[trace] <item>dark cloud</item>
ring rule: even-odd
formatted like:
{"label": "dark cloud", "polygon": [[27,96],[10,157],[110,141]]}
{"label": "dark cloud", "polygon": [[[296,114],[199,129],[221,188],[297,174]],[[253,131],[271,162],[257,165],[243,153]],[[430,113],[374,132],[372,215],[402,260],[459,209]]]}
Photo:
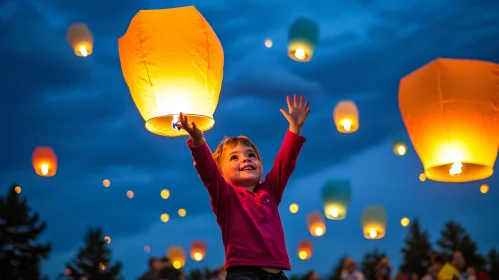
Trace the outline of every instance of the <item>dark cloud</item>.
{"label": "dark cloud", "polygon": [[[117,50],[117,40],[125,31],[131,19],[139,9],[160,8],[160,3],[127,0],[119,3],[75,0],[39,2],[32,0],[0,14],[0,52],[5,54],[2,63],[2,90],[5,94],[0,105],[2,133],[1,156],[7,159],[0,164],[0,183],[6,187],[14,181],[21,185],[30,202],[49,223],[47,238],[53,240],[55,252],[73,249],[80,242],[83,231],[90,225],[102,225],[107,233],[113,237],[128,236],[144,232],[159,221],[160,214],[166,212],[175,220],[177,208],[186,208],[189,216],[210,213],[209,198],[193,167],[185,137],[172,139],[153,135],[144,129],[144,121],[135,107],[121,73]],[[306,95],[311,101],[312,110],[304,133],[308,139],[298,165],[295,176],[316,172],[343,161],[381,141],[394,137],[404,131],[398,108],[397,95],[399,78],[436,57],[468,57],[497,61],[499,19],[491,15],[499,9],[483,1],[471,8],[449,5],[443,14],[441,5],[429,6],[427,14],[408,5],[400,6],[369,2],[370,9],[361,8],[353,2],[349,5],[315,1],[290,5],[287,1],[217,1],[209,5],[200,0],[198,7],[216,31],[224,46],[226,63],[225,78],[219,105],[215,114],[216,126],[205,134],[213,151],[223,136],[247,135],[260,147],[268,171],[288,125],[278,109],[286,107],[285,96],[295,93]],[[324,35],[312,62],[305,64],[294,62],[286,57],[285,43],[279,44],[292,20],[301,14],[315,18],[326,27],[320,31]],[[96,38],[95,53],[86,59],[75,57],[65,38],[68,23],[88,22]],[[332,120],[333,107],[341,99],[355,100],[360,112],[360,131],[350,135],[337,133]],[[57,177],[40,179],[31,169],[31,154],[34,148],[41,145],[52,146],[58,155],[60,164]],[[277,33],[282,35],[272,49],[263,49],[263,38]],[[336,18],[349,14],[357,19],[358,27],[344,26]],[[170,199],[162,200],[159,194],[164,187],[173,193]],[[131,200],[126,197],[126,190],[133,190],[136,196]],[[111,187],[104,188],[101,181],[111,179]],[[171,6],[187,5],[182,1],[174,1]]]}

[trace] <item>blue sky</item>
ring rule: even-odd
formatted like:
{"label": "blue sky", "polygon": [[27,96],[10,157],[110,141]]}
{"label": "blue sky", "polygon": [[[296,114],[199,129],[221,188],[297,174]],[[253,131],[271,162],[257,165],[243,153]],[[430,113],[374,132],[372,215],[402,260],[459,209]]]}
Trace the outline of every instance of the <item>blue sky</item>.
{"label": "blue sky", "polygon": [[[478,190],[481,183],[449,184],[417,180],[423,166],[411,147],[406,157],[395,157],[391,147],[393,139],[405,132],[398,108],[397,95],[399,79],[413,70],[438,57],[469,58],[499,62],[499,6],[492,1],[368,0],[344,1],[230,0],[194,1],[122,0],[119,5],[111,0],[7,0],[0,3],[0,51],[2,55],[2,100],[0,107],[2,132],[0,188],[4,192],[14,182],[20,185],[30,204],[49,225],[44,237],[53,243],[53,250],[43,270],[53,277],[64,270],[64,262],[74,256],[88,227],[99,225],[112,239],[113,256],[124,263],[123,275],[128,279],[136,277],[146,269],[146,260],[152,255],[164,255],[169,245],[181,245],[187,249],[193,239],[205,240],[208,245],[208,256],[201,264],[187,260],[187,268],[222,265],[224,258],[220,232],[210,207],[208,194],[199,181],[185,143],[187,138],[164,138],[147,132],[122,76],[117,49],[117,39],[124,34],[132,18],[138,10],[195,5],[210,23],[222,42],[225,54],[225,75],[219,104],[215,114],[216,126],[205,135],[212,150],[224,135],[247,135],[261,148],[267,172],[284,134],[287,124],[278,109],[285,108],[285,96],[297,93],[310,98],[312,111],[303,133],[307,139],[280,208],[294,274],[313,268],[322,273],[328,272],[340,256],[346,253],[358,259],[368,250],[377,247],[386,250],[395,265],[399,265],[401,244],[407,230],[398,223],[403,216],[419,217],[424,227],[428,228],[433,240],[437,239],[444,222],[452,219],[462,223],[477,241],[482,252],[499,245],[499,227],[493,221],[499,209],[498,174],[483,181],[491,185],[490,193],[483,195]],[[346,221],[327,221],[327,235],[313,239],[316,248],[312,260],[298,261],[295,248],[301,238],[312,238],[305,227],[306,212],[321,209],[320,188],[328,178],[346,178],[352,181],[352,201]],[[287,59],[287,28],[299,15],[315,19],[320,26],[320,40],[312,61],[306,65]],[[364,205],[375,203],[385,204],[389,221],[386,238],[376,241],[365,240],[361,232],[360,215]],[[336,103],[342,99],[355,100],[360,111],[360,131],[347,136],[336,132],[331,114]],[[66,29],[73,22],[86,22],[95,37],[94,54],[87,58],[76,57],[66,41]],[[59,157],[58,175],[51,178],[40,178],[31,168],[31,153],[36,146],[52,146]],[[291,202],[298,202],[301,210],[293,216],[287,209]],[[172,191],[169,200],[161,200],[159,193],[164,188]],[[166,211],[172,217],[168,223],[161,223],[159,216]],[[275,44],[268,50],[264,45],[265,38],[271,38]],[[176,213],[179,208],[187,209],[187,216],[181,219]],[[136,196],[130,201],[125,194],[132,189]],[[101,182],[110,178],[111,186],[105,189]],[[150,255],[142,251],[145,244],[151,247]]]}

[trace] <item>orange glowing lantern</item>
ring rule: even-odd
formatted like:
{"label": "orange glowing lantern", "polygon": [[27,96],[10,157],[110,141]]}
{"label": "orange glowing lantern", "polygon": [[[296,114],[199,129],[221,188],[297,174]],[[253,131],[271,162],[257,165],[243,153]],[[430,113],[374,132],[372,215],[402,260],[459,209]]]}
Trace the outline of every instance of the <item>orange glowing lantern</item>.
{"label": "orange glowing lantern", "polygon": [[186,257],[185,250],[181,247],[172,246],[167,250],[167,255],[170,260],[171,261],[174,268],[179,269],[185,265]]}
{"label": "orange glowing lantern", "polygon": [[333,117],[338,131],[342,133],[352,133],[358,130],[359,126],[359,115],[357,107],[353,101],[342,101],[338,103],[334,109]]}
{"label": "orange glowing lantern", "polygon": [[311,241],[307,240],[301,240],[298,246],[298,255],[301,260],[307,260],[311,258],[312,256],[313,249],[313,245]]}
{"label": "orange glowing lantern", "polygon": [[152,10],[142,10],[133,18],[127,31],[118,41],[119,53],[123,75],[137,108],[144,119],[146,129],[153,133],[164,136],[173,137],[189,134],[177,125],[179,112],[188,116],[190,122],[194,122],[200,130],[205,131],[211,129],[214,125],[213,115],[217,106],[223,78],[224,55],[222,46],[217,36],[209,24],[193,5],[179,8]]}
{"label": "orange glowing lantern", "polygon": [[39,176],[50,177],[55,175],[57,170],[58,162],[56,155],[52,148],[48,147],[38,147],[33,151],[32,158],[32,164],[35,171]]}
{"label": "orange glowing lantern", "polygon": [[497,155],[499,139],[499,65],[484,61],[452,59],[437,59],[406,76],[400,81],[399,96],[399,107],[407,130],[413,145],[424,166],[425,174],[428,179],[444,182],[463,182],[479,180],[493,175],[493,168]]}
{"label": "orange glowing lantern", "polygon": [[202,241],[194,241],[193,243],[192,241],[190,253],[191,259],[196,260],[194,261],[199,261],[203,260],[206,254],[206,243]]}
{"label": "orange glowing lantern", "polygon": [[67,38],[68,42],[73,48],[76,55],[80,57],[86,57],[92,54],[93,50],[93,37],[91,32],[87,25],[79,23],[77,24],[72,24],[69,28],[67,34]]}
{"label": "orange glowing lantern", "polygon": [[326,231],[326,228],[324,219],[322,216],[321,212],[317,211],[315,211],[310,213],[307,217],[307,225],[309,230],[312,235],[312,236],[319,237],[324,235]]}

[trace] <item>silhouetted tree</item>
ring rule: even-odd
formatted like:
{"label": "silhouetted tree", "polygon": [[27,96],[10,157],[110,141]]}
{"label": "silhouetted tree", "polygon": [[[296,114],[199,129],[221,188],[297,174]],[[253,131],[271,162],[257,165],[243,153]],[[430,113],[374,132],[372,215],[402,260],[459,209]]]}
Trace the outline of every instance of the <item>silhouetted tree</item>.
{"label": "silhouetted tree", "polygon": [[488,267],[487,267],[489,274],[490,275],[492,279],[499,279],[499,252],[494,248],[490,250],[487,255],[487,259]]}
{"label": "silhouetted tree", "polygon": [[189,277],[188,275],[189,280],[199,280],[203,279],[203,274],[201,270],[199,269],[191,269],[189,272]]}
{"label": "silhouetted tree", "polygon": [[465,260],[467,266],[472,266],[479,270],[483,270],[485,267],[485,261],[484,257],[477,253],[477,249],[478,250],[476,242],[472,240],[464,228],[459,224],[455,222],[452,221],[445,223],[444,228],[441,232],[441,238],[437,242],[438,245],[443,253],[445,253],[451,256],[453,252],[457,250],[461,251]]}
{"label": "silhouetted tree", "polygon": [[344,262],[347,257],[348,256],[344,255],[338,261],[333,269],[333,273],[331,279],[332,280],[341,280],[341,275],[343,267]]}
{"label": "silhouetted tree", "polygon": [[71,263],[66,263],[67,274],[76,279],[80,279],[83,275],[89,280],[112,280],[119,279],[122,266],[123,265],[119,262],[111,266],[111,251],[108,247],[103,235],[102,231],[99,227],[95,229],[89,229],[84,238],[85,246],[80,249],[75,259],[73,259]]}
{"label": "silhouetted tree", "polygon": [[430,264],[430,260],[432,252],[432,248],[431,244],[429,240],[429,235],[427,230],[422,230],[418,219],[416,218],[412,223],[407,234],[404,242],[405,246],[401,250],[403,257],[403,261],[400,266],[400,270],[404,272],[409,274],[416,273],[421,277],[426,274],[428,268]]}
{"label": "silhouetted tree", "polygon": [[50,243],[42,244],[36,241],[42,232],[46,229],[46,222],[39,222],[39,215],[35,212],[32,213],[31,208],[28,206],[26,198],[21,198],[19,194],[21,188],[13,184],[9,190],[6,197],[0,196],[0,279],[19,279],[23,280],[34,279],[41,279],[40,263],[42,259],[47,259],[51,249]]}
{"label": "silhouetted tree", "polygon": [[366,252],[361,263],[361,270],[363,273],[366,279],[370,280],[374,280],[376,275],[376,267],[378,263],[379,263],[381,259],[387,256],[385,252],[381,251],[380,252],[377,248],[372,251],[368,252]]}

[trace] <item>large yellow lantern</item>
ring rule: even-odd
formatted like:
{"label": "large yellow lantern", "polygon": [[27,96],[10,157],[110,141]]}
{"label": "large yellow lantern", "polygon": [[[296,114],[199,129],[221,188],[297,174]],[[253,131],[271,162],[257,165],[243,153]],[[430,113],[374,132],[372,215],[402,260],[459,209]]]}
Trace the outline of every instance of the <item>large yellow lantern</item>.
{"label": "large yellow lantern", "polygon": [[38,147],[33,151],[32,158],[32,164],[35,171],[37,175],[46,177],[50,177],[55,175],[57,171],[58,163],[57,157],[55,153],[52,148],[48,147]]}
{"label": "large yellow lantern", "polygon": [[179,8],[155,10],[142,10],[133,18],[127,31],[118,41],[119,53],[123,75],[137,108],[144,119],[146,129],[153,133],[164,136],[174,137],[189,134],[177,125],[179,112],[183,113],[203,131],[211,129],[214,124],[213,115],[217,106],[223,77],[224,53],[219,39],[209,24],[193,5]]}
{"label": "large yellow lantern", "polygon": [[485,179],[493,174],[493,168],[497,155],[499,139],[499,65],[484,61],[452,59],[437,59],[406,76],[400,81],[399,96],[399,107],[407,130],[413,145],[423,164],[426,177],[435,181],[448,182],[464,182]]}
{"label": "large yellow lantern", "polygon": [[93,50],[93,37],[91,32],[87,25],[80,23],[76,23],[78,24],[73,24],[68,28],[67,35],[68,44],[69,43],[73,49],[75,54],[80,57],[86,57],[92,54]]}
{"label": "large yellow lantern", "polygon": [[298,246],[298,257],[302,260],[307,260],[311,258],[312,257],[313,249],[313,245],[311,241],[307,240],[301,240]]}
{"label": "large yellow lantern", "polygon": [[353,101],[340,101],[336,106],[333,113],[334,121],[336,125],[338,131],[342,133],[352,133],[358,130],[359,126],[359,114],[356,106]]}
{"label": "large yellow lantern", "polygon": [[378,205],[369,205],[364,208],[361,217],[361,222],[363,229],[363,233],[366,239],[380,239],[384,237],[386,233],[387,215],[385,210],[382,206]]}
{"label": "large yellow lantern", "polygon": [[167,255],[171,262],[174,268],[179,269],[185,265],[186,257],[185,251],[182,247],[172,246],[167,250]]}
{"label": "large yellow lantern", "polygon": [[325,234],[326,230],[325,222],[323,217],[321,213],[317,211],[315,211],[310,213],[307,217],[307,224],[309,231],[310,232],[312,236],[317,237],[323,236]]}
{"label": "large yellow lantern", "polygon": [[202,241],[193,241],[191,245],[190,255],[192,260],[199,261],[203,260],[206,254],[206,243]]}

